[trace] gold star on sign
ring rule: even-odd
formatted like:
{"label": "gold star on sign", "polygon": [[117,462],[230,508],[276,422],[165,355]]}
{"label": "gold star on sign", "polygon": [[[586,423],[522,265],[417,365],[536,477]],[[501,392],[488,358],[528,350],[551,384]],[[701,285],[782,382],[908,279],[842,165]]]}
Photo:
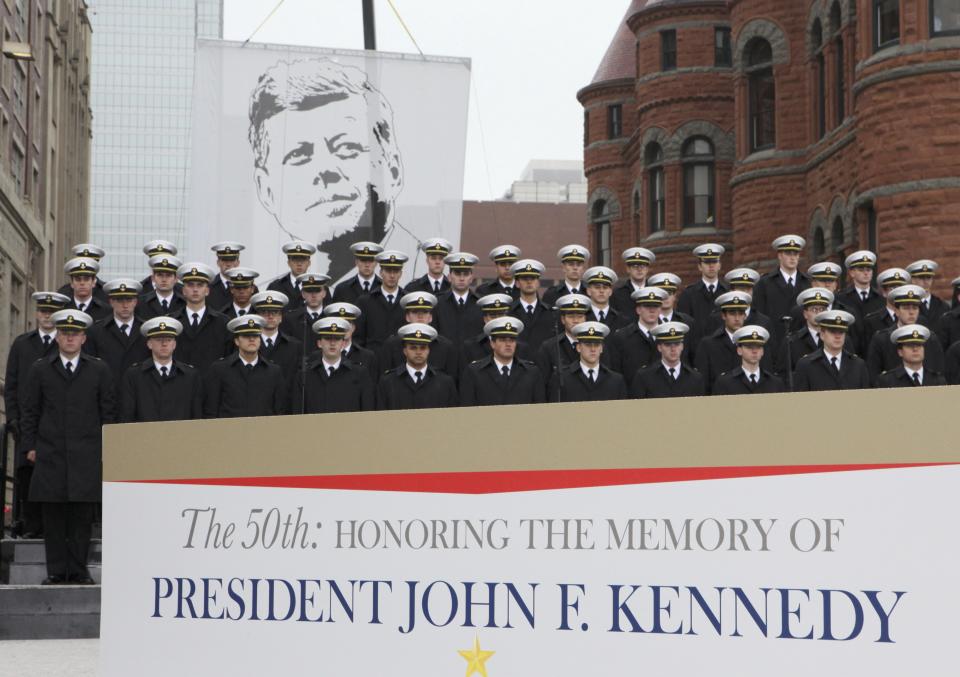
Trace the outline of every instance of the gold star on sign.
{"label": "gold star on sign", "polygon": [[485,664],[488,659],[493,656],[495,652],[481,650],[479,643],[479,637],[474,640],[473,650],[458,650],[458,654],[466,660],[468,664],[466,670],[466,677],[470,677],[475,674],[479,674],[483,677],[488,677]]}

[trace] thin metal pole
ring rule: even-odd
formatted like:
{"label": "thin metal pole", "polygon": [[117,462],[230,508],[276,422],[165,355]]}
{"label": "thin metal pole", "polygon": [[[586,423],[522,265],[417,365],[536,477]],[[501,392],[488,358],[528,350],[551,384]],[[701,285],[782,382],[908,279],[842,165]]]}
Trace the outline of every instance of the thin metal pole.
{"label": "thin metal pole", "polygon": [[374,6],[374,0],[362,0],[364,35],[364,49],[374,51],[377,49],[376,44],[376,32]]}

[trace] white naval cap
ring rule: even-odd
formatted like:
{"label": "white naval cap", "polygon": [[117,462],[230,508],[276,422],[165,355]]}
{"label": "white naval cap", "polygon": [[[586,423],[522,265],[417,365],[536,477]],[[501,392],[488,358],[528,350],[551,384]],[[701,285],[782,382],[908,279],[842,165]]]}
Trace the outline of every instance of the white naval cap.
{"label": "white naval cap", "polygon": [[797,304],[802,307],[806,308],[812,306],[831,306],[835,300],[835,295],[830,290],[823,288],[809,288],[799,293],[797,297]]}
{"label": "white naval cap", "polygon": [[604,266],[595,266],[586,270],[583,277],[584,281],[587,285],[594,284],[600,284],[615,285],[618,281],[618,276],[611,268]]}
{"label": "white naval cap", "polygon": [[789,234],[778,237],[772,243],[772,248],[778,251],[793,252],[799,252],[805,247],[806,241],[803,237],[793,234]]}
{"label": "white naval cap", "polygon": [[73,246],[71,249],[72,256],[77,257],[81,257],[92,258],[98,260],[105,256],[105,250],[100,246],[90,243],[82,243]]}
{"label": "white naval cap", "polygon": [[483,328],[484,334],[489,338],[503,337],[510,338],[516,338],[524,331],[524,323],[516,318],[507,316],[493,319],[486,323]]}
{"label": "white naval cap", "polygon": [[160,239],[156,239],[146,243],[142,249],[143,253],[149,257],[150,257],[160,254],[166,254],[174,256],[178,253],[178,248],[172,242]]}
{"label": "white naval cap", "polygon": [[489,253],[489,259],[497,263],[512,263],[519,259],[522,254],[521,249],[513,245],[507,244],[494,247]]}
{"label": "white naval cap", "polygon": [[918,344],[924,344],[929,340],[931,333],[927,327],[919,324],[911,324],[895,329],[890,336],[891,342],[897,345]]}
{"label": "white naval cap", "polygon": [[100,264],[96,259],[89,257],[76,257],[67,261],[63,269],[66,274],[70,276],[79,275],[91,275],[95,276],[100,271]]}
{"label": "white naval cap", "polygon": [[282,245],[282,251],[289,257],[296,257],[309,258],[317,251],[317,247],[311,243],[300,240],[293,240]]}
{"label": "white naval cap", "polygon": [[648,286],[637,290],[631,294],[631,299],[638,305],[650,305],[660,307],[663,303],[669,297],[669,293],[664,289],[660,287]]}
{"label": "white naval cap", "polygon": [[182,323],[174,318],[166,316],[158,316],[145,321],[141,326],[140,331],[141,335],[146,338],[176,337],[180,335],[183,329]]}
{"label": "white naval cap", "polygon": [[844,264],[846,268],[866,267],[873,268],[877,262],[877,256],[874,252],[867,250],[861,250],[853,253],[846,257]]}
{"label": "white naval cap", "polygon": [[757,325],[747,325],[735,331],[733,335],[733,341],[738,345],[748,345],[763,346],[769,341],[770,335],[768,330],[761,326]]}
{"label": "white naval cap", "polygon": [[563,247],[558,250],[557,257],[563,262],[586,262],[591,257],[590,252],[587,248],[577,244],[571,244]]}
{"label": "white naval cap", "polygon": [[648,286],[659,287],[672,293],[678,290],[682,282],[681,278],[675,274],[668,272],[662,272],[650,276],[647,280]]}
{"label": "white naval cap", "polygon": [[235,335],[260,335],[266,324],[265,318],[255,314],[247,314],[243,316],[231,319],[227,324],[227,329]]}
{"label": "white naval cap", "polygon": [[546,269],[544,265],[539,261],[532,259],[523,259],[517,261],[510,266],[510,271],[513,276],[518,278],[527,277],[541,277],[544,273]]}
{"label": "white naval cap", "polygon": [[656,261],[656,255],[649,249],[641,247],[632,247],[625,250],[622,254],[622,259],[626,265],[649,265]]}
{"label": "white naval cap", "polygon": [[747,286],[752,287],[759,281],[760,275],[756,270],[746,267],[740,267],[732,270],[725,274],[724,279],[727,283],[733,286],[743,287]]}

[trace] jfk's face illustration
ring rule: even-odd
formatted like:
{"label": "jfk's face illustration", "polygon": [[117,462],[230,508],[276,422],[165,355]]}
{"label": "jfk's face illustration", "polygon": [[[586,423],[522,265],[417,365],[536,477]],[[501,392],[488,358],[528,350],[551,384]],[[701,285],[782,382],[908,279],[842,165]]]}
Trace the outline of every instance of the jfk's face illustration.
{"label": "jfk's face illustration", "polygon": [[363,96],[331,102],[309,110],[287,110],[274,115],[264,123],[269,146],[263,168],[256,169],[256,181],[259,198],[266,209],[290,232],[322,242],[355,230],[359,225],[370,225],[378,201],[383,201],[392,191],[391,185],[400,182],[398,165],[386,160],[382,149],[371,129]]}

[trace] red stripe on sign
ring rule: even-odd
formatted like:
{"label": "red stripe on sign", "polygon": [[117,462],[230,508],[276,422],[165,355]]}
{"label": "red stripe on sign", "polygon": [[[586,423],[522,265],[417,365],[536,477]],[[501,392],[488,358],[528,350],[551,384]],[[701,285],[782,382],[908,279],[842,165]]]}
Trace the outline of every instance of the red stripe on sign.
{"label": "red stripe on sign", "polygon": [[915,464],[768,466],[685,468],[567,470],[388,474],[317,476],[151,480],[143,483],[160,484],[374,491],[460,494],[487,494],[696,481],[860,471],[945,466],[958,464]]}

